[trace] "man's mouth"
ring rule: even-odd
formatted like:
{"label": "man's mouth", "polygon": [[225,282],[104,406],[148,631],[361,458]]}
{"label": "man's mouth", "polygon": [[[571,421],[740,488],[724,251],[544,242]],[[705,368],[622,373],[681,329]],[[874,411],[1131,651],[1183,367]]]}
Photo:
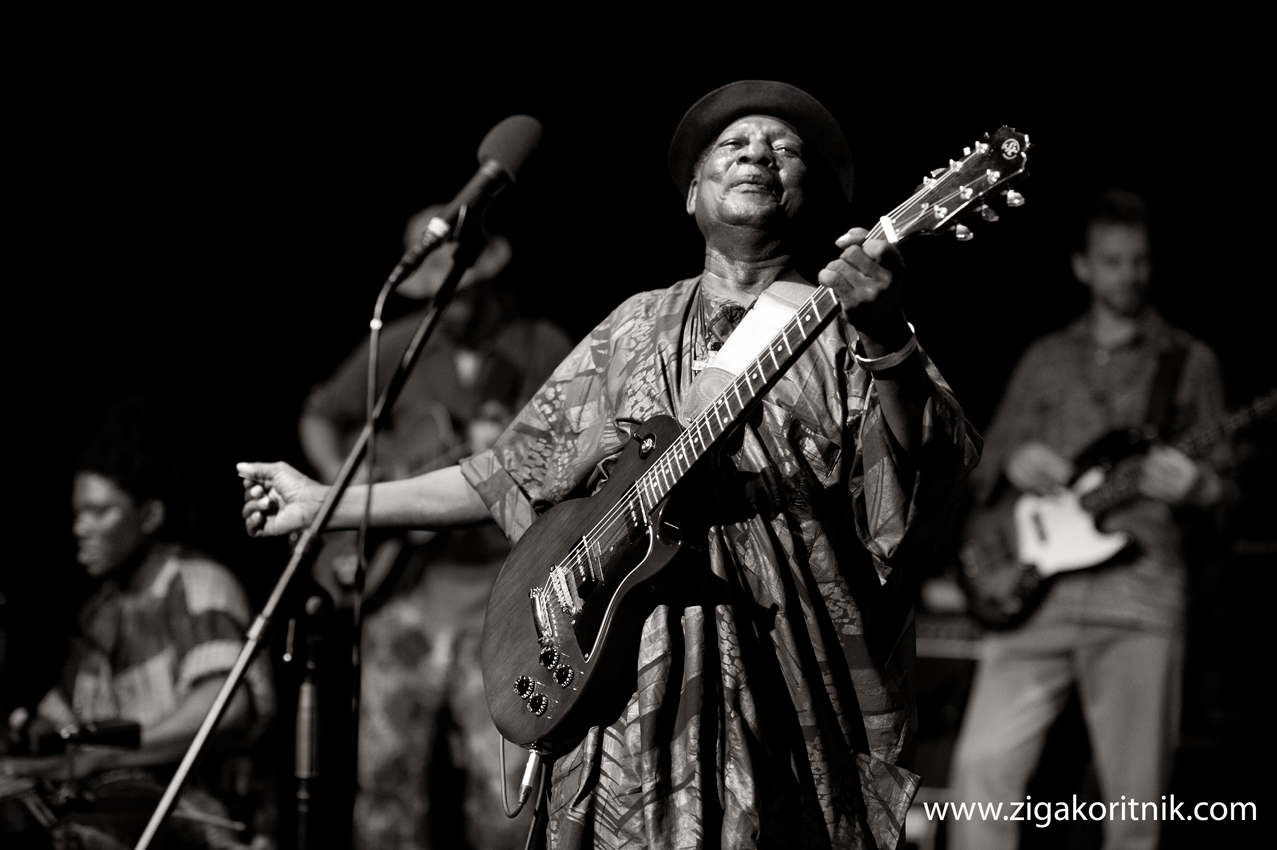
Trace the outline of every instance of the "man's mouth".
{"label": "man's mouth", "polygon": [[772,183],[771,175],[766,174],[754,169],[749,169],[738,174],[732,182],[732,187],[745,186],[753,185],[762,187],[770,190]]}
{"label": "man's mouth", "polygon": [[773,194],[771,182],[762,177],[746,176],[735,181],[731,184],[733,189],[740,189],[747,192],[761,192],[769,194]]}

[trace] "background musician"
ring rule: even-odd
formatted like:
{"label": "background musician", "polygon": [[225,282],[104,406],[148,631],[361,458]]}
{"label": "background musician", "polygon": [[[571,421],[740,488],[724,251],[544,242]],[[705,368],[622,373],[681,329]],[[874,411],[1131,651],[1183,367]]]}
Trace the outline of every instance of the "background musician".
{"label": "background musician", "polygon": [[[71,496],[78,561],[99,586],[77,616],[77,630],[59,682],[32,711],[16,708],[9,725],[21,728],[21,717],[33,716],[22,737],[44,730],[69,730],[97,720],[126,720],[141,724],[140,747],[74,746],[66,755],[0,758],[0,773],[56,780],[82,780],[76,793],[92,805],[87,810],[73,804],[57,831],[74,832],[87,847],[133,846],[171,771],[186,752],[242,648],[251,615],[247,599],[236,577],[224,566],[176,542],[181,513],[175,472],[169,460],[167,434],[139,400],[117,405],[79,462]],[[184,847],[238,848],[243,834],[228,827],[232,813],[218,797],[221,761],[214,756],[185,789],[161,837]],[[229,703],[213,744],[243,746],[254,740],[274,713],[274,690],[267,659],[259,656]]]}
{"label": "background musician", "polygon": [[[488,594],[510,547],[499,529],[491,525],[439,534],[419,530],[375,535],[365,591],[358,752],[354,829],[357,848],[426,848],[435,843],[488,848],[522,847],[531,811],[512,821],[502,815],[498,736],[484,700],[479,649]],[[520,318],[503,275],[513,256],[507,237],[485,231],[486,243],[426,346],[378,436],[374,481],[406,479],[487,449],[541,383],[572,348],[569,339],[550,321]],[[325,482],[334,479],[366,420],[369,339],[365,339],[327,380],[312,389],[298,426],[303,452]],[[340,602],[350,603],[356,557],[354,531],[328,533],[316,574]],[[450,270],[455,242],[434,251],[395,291],[416,301],[433,296]],[[387,384],[423,313],[419,308],[387,324],[380,335],[379,391]],[[405,247],[416,244],[439,206],[431,206],[411,217],[404,233]],[[508,783],[517,783],[522,760],[510,758]]]}
{"label": "background musician", "polygon": [[[1102,531],[1128,531],[1138,545],[1112,565],[1057,575],[1041,607],[1018,629],[988,637],[956,749],[953,782],[960,801],[1021,801],[1049,729],[1076,684],[1091,741],[1101,792],[1106,800],[1156,801],[1166,790],[1179,723],[1187,580],[1183,544],[1185,516],[1219,504],[1226,490],[1227,447],[1200,462],[1167,445],[1155,445],[1141,463],[1138,501],[1115,509],[1102,519]],[[1076,279],[1090,290],[1090,310],[1070,325],[1033,343],[1018,365],[988,431],[984,457],[971,480],[978,505],[988,504],[1008,483],[1021,491],[1047,495],[1070,483],[1074,473],[1073,458],[1111,430],[1144,427],[1149,418],[1154,385],[1162,368],[1179,370],[1167,378],[1169,405],[1161,435],[1168,437],[1223,411],[1224,395],[1217,359],[1206,345],[1163,320],[1150,303],[1151,264],[1146,207],[1140,198],[1126,191],[1110,190],[1087,212],[1072,267]],[[952,847],[984,850],[1017,846],[1018,824],[972,818],[951,823]],[[1105,848],[1155,848],[1158,838],[1157,820],[1109,819],[1104,822]]]}

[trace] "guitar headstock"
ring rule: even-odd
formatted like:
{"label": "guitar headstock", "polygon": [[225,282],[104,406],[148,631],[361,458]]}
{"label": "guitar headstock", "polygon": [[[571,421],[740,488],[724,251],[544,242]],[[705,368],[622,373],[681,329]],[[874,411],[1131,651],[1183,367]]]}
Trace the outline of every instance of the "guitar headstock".
{"label": "guitar headstock", "polygon": [[948,166],[937,169],[923,179],[923,183],[909,200],[880,220],[882,230],[889,241],[896,242],[916,233],[930,233],[953,227],[959,240],[971,239],[970,229],[956,223],[956,219],[977,210],[986,221],[997,221],[998,215],[986,202],[991,195],[1000,194],[1010,208],[1024,204],[1024,197],[1011,188],[1011,184],[1027,175],[1027,151],[1030,147],[1029,136],[1004,125],[991,137],[987,134],[971,148],[966,148],[962,159],[950,161]]}

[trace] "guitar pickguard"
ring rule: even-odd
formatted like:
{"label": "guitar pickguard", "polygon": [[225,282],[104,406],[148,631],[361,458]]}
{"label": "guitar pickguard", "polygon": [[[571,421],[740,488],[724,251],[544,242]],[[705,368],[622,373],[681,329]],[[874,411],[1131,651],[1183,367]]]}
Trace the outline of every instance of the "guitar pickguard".
{"label": "guitar pickguard", "polygon": [[1080,492],[1067,490],[1058,494],[1043,496],[1024,494],[1017,501],[1014,512],[1019,561],[1023,564],[1032,565],[1043,578],[1059,573],[1092,567],[1109,560],[1129,545],[1131,538],[1125,532],[1105,533],[1098,530],[1093,516],[1081,507]]}

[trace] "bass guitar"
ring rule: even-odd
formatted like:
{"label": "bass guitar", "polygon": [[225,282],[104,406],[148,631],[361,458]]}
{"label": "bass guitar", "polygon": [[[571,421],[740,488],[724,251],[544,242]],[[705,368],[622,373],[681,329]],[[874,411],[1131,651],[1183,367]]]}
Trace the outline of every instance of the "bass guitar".
{"label": "bass guitar", "polygon": [[[696,536],[670,506],[671,491],[708,450],[740,421],[837,315],[841,305],[832,289],[818,287],[762,352],[685,429],[670,416],[657,416],[637,428],[617,461],[606,486],[590,498],[564,501],[537,518],[508,556],[490,597],[481,647],[485,691],[494,723],[507,741],[554,756],[574,746],[591,726],[611,721],[631,694],[641,625],[654,607],[658,576]],[[987,221],[998,217],[983,199],[999,192],[1010,207],[1024,202],[1009,184],[1026,174],[1028,137],[1005,126],[929,176],[910,199],[879,220],[868,237],[897,241],[914,234],[954,228],[959,239],[971,238],[969,229],[955,223],[955,218],[977,209]]]}
{"label": "bass guitar", "polygon": [[[995,629],[1011,628],[1023,622],[1045,597],[1052,576],[1105,564],[1133,543],[1126,532],[1102,532],[1095,522],[1110,510],[1137,498],[1144,452],[1155,443],[1155,429],[1134,428],[1113,432],[1092,445],[1075,460],[1076,475],[1068,488],[1054,494],[1039,496],[1010,488],[986,510],[974,512],[965,526],[960,561],[972,613],[982,624]],[[1196,457],[1233,432],[1277,410],[1277,392],[1272,392],[1233,412],[1191,427],[1169,444],[1190,457]]]}

